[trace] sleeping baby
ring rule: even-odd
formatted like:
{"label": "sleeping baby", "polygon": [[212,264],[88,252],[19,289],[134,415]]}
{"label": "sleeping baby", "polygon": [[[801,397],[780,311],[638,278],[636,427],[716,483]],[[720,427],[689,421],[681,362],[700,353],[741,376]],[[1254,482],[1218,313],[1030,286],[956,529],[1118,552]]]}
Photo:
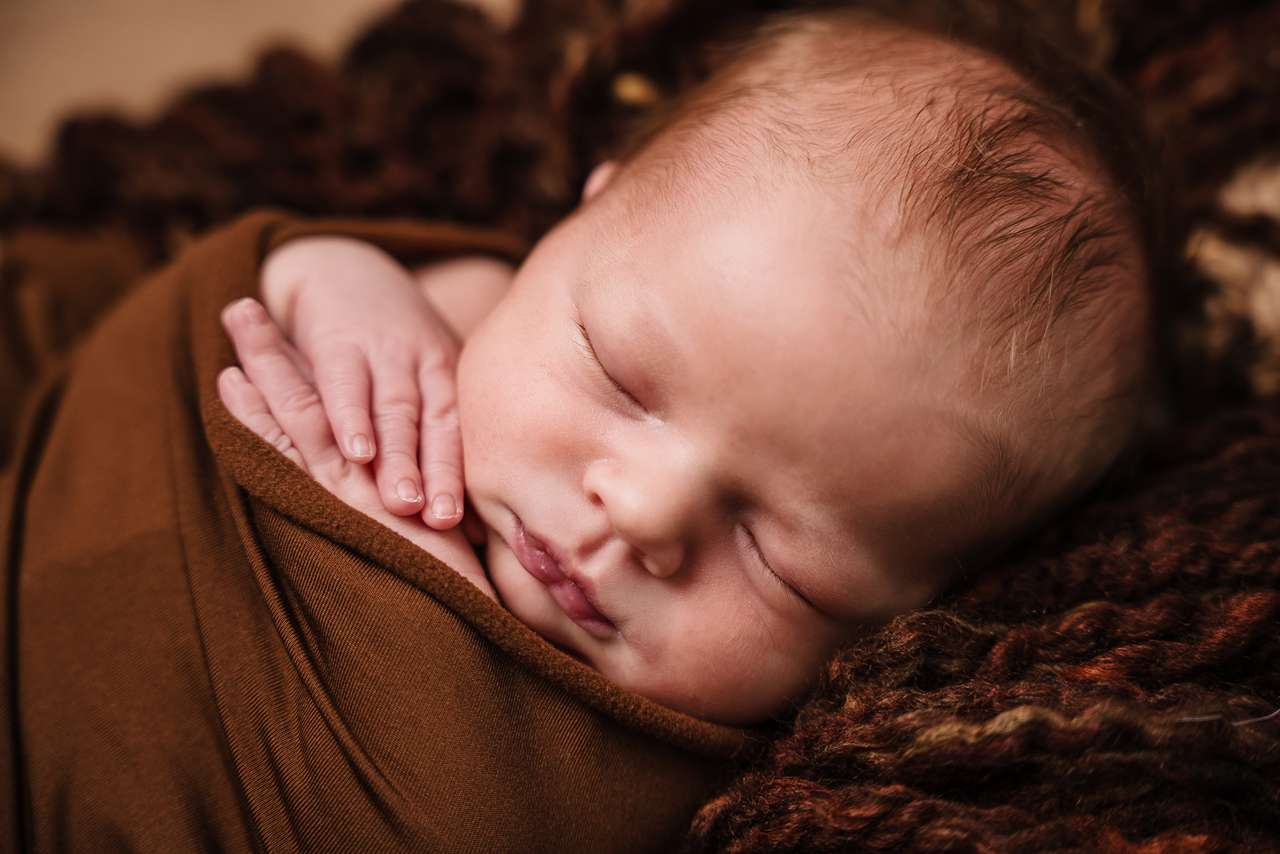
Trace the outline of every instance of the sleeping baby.
{"label": "sleeping baby", "polygon": [[[441,558],[557,648],[633,692],[708,721],[752,725],[780,713],[803,694],[841,643],[928,602],[1092,485],[1138,435],[1148,395],[1151,325],[1141,218],[1109,164],[1104,133],[1060,99],[982,50],[858,14],[830,11],[776,19],[618,159],[594,169],[578,210],[545,236],[514,276],[498,261],[464,257],[413,274],[380,250],[350,238],[305,237],[277,248],[262,267],[262,306],[250,300],[229,305],[223,319],[243,366],[219,377],[227,409],[350,504]],[[463,530],[485,545],[481,562]]]}

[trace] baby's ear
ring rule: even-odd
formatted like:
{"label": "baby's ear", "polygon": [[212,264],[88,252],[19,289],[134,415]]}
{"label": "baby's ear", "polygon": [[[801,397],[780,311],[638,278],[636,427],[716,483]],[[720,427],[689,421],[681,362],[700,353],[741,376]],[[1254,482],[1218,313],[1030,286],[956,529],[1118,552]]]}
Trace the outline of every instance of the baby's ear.
{"label": "baby's ear", "polygon": [[618,169],[618,161],[610,160],[602,163],[593,168],[584,185],[582,196],[582,203],[589,202],[611,182]]}

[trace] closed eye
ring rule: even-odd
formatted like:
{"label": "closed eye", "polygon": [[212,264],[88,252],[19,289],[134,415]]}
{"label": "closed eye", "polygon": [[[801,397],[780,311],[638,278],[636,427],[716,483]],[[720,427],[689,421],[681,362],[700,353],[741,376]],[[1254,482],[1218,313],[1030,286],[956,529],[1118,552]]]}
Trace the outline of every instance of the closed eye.
{"label": "closed eye", "polygon": [[626,399],[629,404],[644,410],[644,408],[640,401],[614,378],[603,365],[596,352],[584,324],[580,320],[575,322],[582,337],[582,346],[584,351],[599,372],[619,395]]}
{"label": "closed eye", "polygon": [[741,526],[752,552],[774,580],[793,596],[812,609],[817,610],[807,598],[777,573],[770,564],[753,533],[749,528]]}

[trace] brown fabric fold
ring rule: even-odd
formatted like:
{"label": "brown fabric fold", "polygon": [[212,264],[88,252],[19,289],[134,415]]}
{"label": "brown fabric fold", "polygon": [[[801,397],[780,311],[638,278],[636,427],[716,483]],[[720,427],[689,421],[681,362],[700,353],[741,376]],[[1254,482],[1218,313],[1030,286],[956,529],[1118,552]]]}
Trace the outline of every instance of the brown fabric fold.
{"label": "brown fabric fold", "polygon": [[339,501],[228,415],[215,395],[215,375],[234,358],[217,320],[222,305],[256,292],[258,263],[270,246],[305,233],[341,233],[368,239],[409,263],[462,252],[485,252],[519,260],[523,243],[494,231],[404,222],[299,222],[277,212],[258,212],[192,245],[175,264],[139,287],[28,400],[11,463],[0,482],[6,562],[4,658],[8,741],[0,762],[10,814],[5,846],[38,850],[241,851],[660,851],[675,845],[696,810],[755,743],[751,734],[694,720],[630,694],[558,652],[435,558]]}

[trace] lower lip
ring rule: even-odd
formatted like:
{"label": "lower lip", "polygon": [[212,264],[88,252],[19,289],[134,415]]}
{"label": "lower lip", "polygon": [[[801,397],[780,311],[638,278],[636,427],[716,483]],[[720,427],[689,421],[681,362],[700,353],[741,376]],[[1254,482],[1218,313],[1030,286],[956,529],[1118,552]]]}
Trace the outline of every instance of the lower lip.
{"label": "lower lip", "polygon": [[595,608],[580,587],[565,575],[560,566],[546,550],[543,544],[527,533],[521,521],[517,517],[513,542],[513,552],[524,569],[535,579],[547,587],[553,598],[565,613],[578,625],[594,636],[604,639],[616,636],[617,628]]}

